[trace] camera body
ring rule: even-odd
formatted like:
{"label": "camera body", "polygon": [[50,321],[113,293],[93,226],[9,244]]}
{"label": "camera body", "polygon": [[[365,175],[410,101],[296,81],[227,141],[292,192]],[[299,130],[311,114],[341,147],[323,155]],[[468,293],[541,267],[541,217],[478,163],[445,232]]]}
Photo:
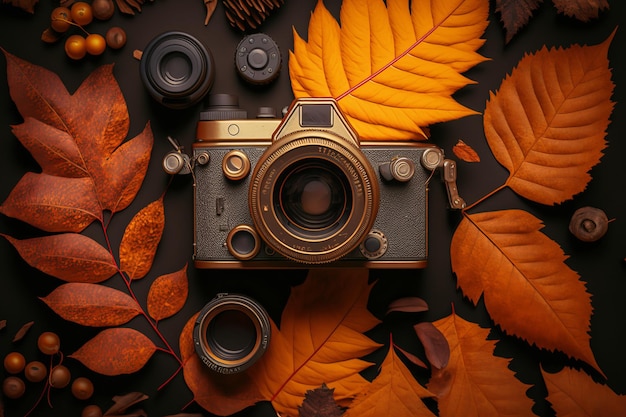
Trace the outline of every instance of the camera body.
{"label": "camera body", "polygon": [[434,169],[443,165],[443,151],[435,145],[416,142],[365,141],[361,142],[333,99],[308,98],[295,100],[282,119],[271,117],[246,118],[237,108],[237,100],[226,97],[226,103],[210,106],[200,117],[190,165],[194,179],[194,262],[198,268],[302,268],[321,267],[422,268],[428,264],[428,185]]}

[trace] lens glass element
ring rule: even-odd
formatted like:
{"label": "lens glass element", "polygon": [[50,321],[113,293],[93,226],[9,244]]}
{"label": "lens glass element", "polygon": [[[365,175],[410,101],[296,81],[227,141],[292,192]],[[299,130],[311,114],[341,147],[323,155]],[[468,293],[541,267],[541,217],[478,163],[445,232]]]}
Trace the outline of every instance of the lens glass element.
{"label": "lens glass element", "polygon": [[352,198],[347,178],[336,166],[324,160],[310,159],[295,164],[284,171],[277,181],[275,188],[275,210],[282,222],[291,232],[307,238],[322,237],[334,232],[347,219],[352,205]]}
{"label": "lens glass element", "polygon": [[215,355],[222,359],[230,361],[243,357],[249,354],[254,347],[256,340],[256,331],[255,326],[248,315],[238,310],[224,310],[216,315],[207,326],[206,339],[207,343]]}

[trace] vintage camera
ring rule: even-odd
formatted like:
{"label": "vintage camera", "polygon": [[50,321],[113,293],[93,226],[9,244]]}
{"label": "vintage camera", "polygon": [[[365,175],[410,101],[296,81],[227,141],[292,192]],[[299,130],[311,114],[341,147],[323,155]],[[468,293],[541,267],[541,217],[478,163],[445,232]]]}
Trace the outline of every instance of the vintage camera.
{"label": "vintage camera", "polygon": [[300,268],[323,267],[424,268],[428,258],[428,185],[435,169],[441,168],[452,207],[461,208],[465,204],[456,191],[456,165],[446,158],[438,146],[418,142],[360,141],[333,99],[308,98],[295,100],[282,119],[267,117],[269,112],[264,107],[256,119],[250,119],[238,107],[237,97],[227,95],[212,95],[206,111],[201,113],[191,159],[177,149],[163,160],[167,172],[190,172],[194,178],[194,262],[198,268]]}

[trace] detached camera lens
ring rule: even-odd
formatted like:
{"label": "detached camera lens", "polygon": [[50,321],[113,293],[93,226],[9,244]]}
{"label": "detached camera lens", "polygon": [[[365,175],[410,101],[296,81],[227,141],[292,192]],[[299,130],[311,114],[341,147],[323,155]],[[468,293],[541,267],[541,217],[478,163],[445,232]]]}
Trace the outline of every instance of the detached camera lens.
{"label": "detached camera lens", "polygon": [[261,357],[267,348],[270,338],[270,327],[269,318],[264,308],[251,298],[238,294],[220,294],[204,307],[196,321],[193,335],[196,352],[207,367],[219,373],[228,374],[240,372],[248,368]]}
{"label": "detached camera lens", "polygon": [[180,109],[189,107],[200,101],[210,89],[214,80],[214,65],[212,55],[197,39],[190,35],[182,32],[166,32],[156,37],[148,44],[143,53],[140,64],[140,73],[144,85],[154,99],[169,108]]}

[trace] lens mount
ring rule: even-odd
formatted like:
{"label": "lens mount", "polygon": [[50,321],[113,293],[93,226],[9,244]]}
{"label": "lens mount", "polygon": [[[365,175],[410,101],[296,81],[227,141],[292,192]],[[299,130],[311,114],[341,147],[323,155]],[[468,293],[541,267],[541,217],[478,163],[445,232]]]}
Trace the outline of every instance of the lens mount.
{"label": "lens mount", "polygon": [[224,374],[238,373],[248,368],[262,356],[269,344],[271,329],[268,315],[261,305],[251,298],[240,294],[225,294],[220,294],[208,303],[199,314],[194,327],[193,335],[195,350],[204,364],[213,371]]}
{"label": "lens mount", "polygon": [[171,31],[163,33],[149,42],[142,54],[140,65],[140,74],[144,85],[154,99],[167,107],[178,109],[190,107],[200,101],[206,94],[212,86],[214,78],[214,65],[212,55],[199,40],[192,36],[183,32]]}
{"label": "lens mount", "polygon": [[249,208],[256,230],[267,245],[283,256],[302,263],[319,264],[338,260],[356,248],[373,226],[379,204],[379,191],[374,170],[365,156],[357,146],[329,131],[301,130],[286,135],[270,145],[259,160],[252,175],[249,192]]}

